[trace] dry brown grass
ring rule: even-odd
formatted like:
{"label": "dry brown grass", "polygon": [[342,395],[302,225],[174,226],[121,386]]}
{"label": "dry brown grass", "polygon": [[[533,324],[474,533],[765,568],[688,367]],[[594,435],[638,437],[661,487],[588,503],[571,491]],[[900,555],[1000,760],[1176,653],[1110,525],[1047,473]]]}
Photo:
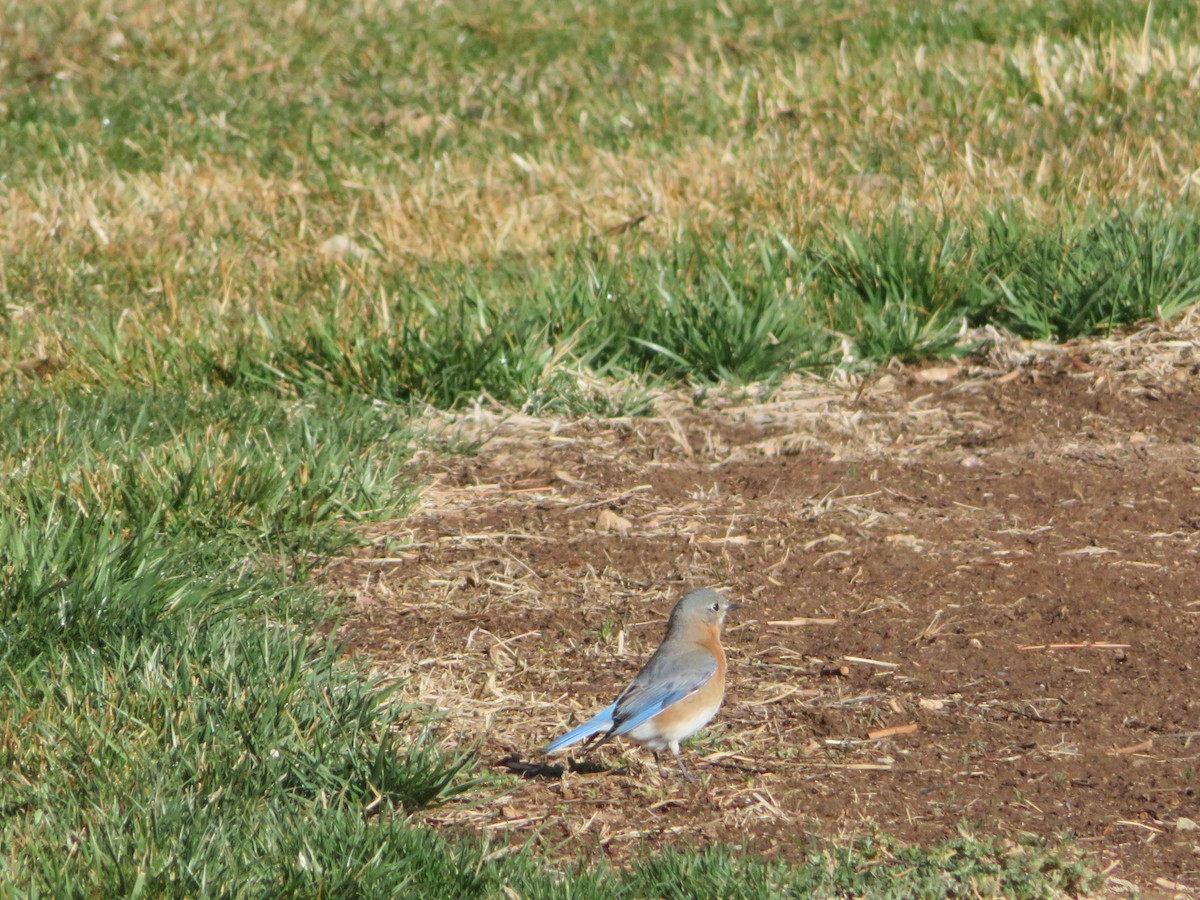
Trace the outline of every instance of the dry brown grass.
{"label": "dry brown grass", "polygon": [[[108,168],[83,142],[68,147],[63,174],[36,183],[12,183],[0,199],[0,234],[9,246],[80,240],[84,247],[122,242],[130,255],[204,242],[235,224],[252,233],[267,226],[280,228],[283,266],[305,257],[334,229],[350,232],[394,263],[488,259],[504,253],[539,253],[648,213],[639,229],[663,246],[684,230],[762,223],[791,236],[803,235],[835,211],[853,221],[896,209],[934,209],[956,217],[1014,200],[1039,217],[1062,204],[1090,200],[1185,199],[1196,177],[1190,133],[1179,118],[1195,107],[1200,44],[1158,35],[1151,20],[1149,31],[1064,40],[1042,37],[1007,44],[951,43],[932,48],[899,43],[874,58],[846,46],[799,53],[774,49],[749,57],[679,45],[658,65],[637,62],[629,77],[672,94],[702,85],[720,128],[685,121],[670,141],[635,137],[618,150],[593,141],[586,113],[569,119],[565,111],[528,121],[528,108],[507,101],[477,123],[470,109],[450,108],[439,114],[380,110],[398,145],[435,134],[466,142],[466,150],[437,158],[380,157],[369,167],[346,165],[337,175],[344,197],[316,196],[311,166],[291,178],[272,176],[234,160],[184,157],[168,160],[160,172],[141,175]],[[71,52],[100,37],[123,54],[121,65],[152,67],[167,85],[183,76],[180,65],[203,68],[243,85],[269,60],[253,42],[263,24],[295,29],[316,14],[302,3],[265,11],[262,24],[237,11],[196,18],[189,5],[104,4],[104,9],[81,10],[43,67],[82,95],[103,85],[105,59]],[[592,119],[621,110],[589,84],[584,64],[564,58],[548,66],[520,65],[508,76],[529,86],[526,103],[553,110],[554,94],[566,83],[591,96]],[[173,24],[187,19],[214,43],[203,56],[197,47],[172,44]],[[497,73],[484,69],[456,88],[461,96],[501,94]],[[420,91],[436,97],[464,78],[459,71],[433,67]],[[483,153],[484,146],[530,130],[539,137],[535,150]],[[42,48],[31,29],[15,29],[14,57],[35,58]],[[154,36],[156,53],[138,56],[127,35]],[[1010,69],[1037,94],[1015,98],[1005,80]],[[1153,128],[1133,117],[1158,109]],[[1130,104],[1130,121],[1118,121],[1121,98]],[[232,120],[197,123],[236,131]],[[285,79],[277,88],[282,102],[292,90]],[[388,15],[382,8],[360,12],[369,18]]]}

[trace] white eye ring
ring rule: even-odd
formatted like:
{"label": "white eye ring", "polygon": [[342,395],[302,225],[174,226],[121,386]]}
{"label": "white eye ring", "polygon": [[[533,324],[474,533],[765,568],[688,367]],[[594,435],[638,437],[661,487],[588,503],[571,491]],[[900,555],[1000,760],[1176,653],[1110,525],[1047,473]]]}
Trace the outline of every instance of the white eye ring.
{"label": "white eye ring", "polygon": [[720,606],[719,602],[715,602],[710,606],[711,610],[715,611],[719,611],[720,607]]}

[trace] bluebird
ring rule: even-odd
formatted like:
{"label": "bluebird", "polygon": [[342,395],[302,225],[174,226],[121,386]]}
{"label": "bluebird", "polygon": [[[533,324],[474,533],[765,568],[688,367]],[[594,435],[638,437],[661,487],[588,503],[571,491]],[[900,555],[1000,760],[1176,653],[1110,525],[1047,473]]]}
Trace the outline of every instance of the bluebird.
{"label": "bluebird", "polygon": [[670,616],[663,642],[615,702],[586,722],[554,740],[544,749],[547,754],[560,751],[586,739],[585,751],[595,748],[622,734],[652,751],[657,761],[660,750],[670,749],[686,779],[694,781],[680,757],[680,743],[711,722],[723,701],[727,661],[719,636],[726,614],[741,607],[714,590],[693,590],[677,603]]}

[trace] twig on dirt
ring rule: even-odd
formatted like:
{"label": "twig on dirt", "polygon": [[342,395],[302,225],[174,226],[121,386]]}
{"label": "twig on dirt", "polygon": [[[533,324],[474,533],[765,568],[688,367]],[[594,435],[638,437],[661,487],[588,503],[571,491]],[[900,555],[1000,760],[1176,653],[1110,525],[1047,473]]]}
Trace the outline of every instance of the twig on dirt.
{"label": "twig on dirt", "polygon": [[880,740],[885,738],[904,735],[914,733],[919,730],[917,723],[910,723],[908,724],[888,727],[880,729],[876,729],[868,731],[868,740]]}
{"label": "twig on dirt", "polygon": [[793,686],[775,695],[765,699],[756,701],[741,701],[742,705],[757,706],[763,706],[778,702],[790,696],[798,694],[802,697],[806,697],[810,698],[820,696],[821,690],[814,688],[802,688]]}
{"label": "twig on dirt", "polygon": [[890,764],[870,763],[855,763],[845,764],[827,763],[822,766],[823,768],[856,770],[865,771],[892,771],[894,767]]}
{"label": "twig on dirt", "polygon": [[1122,747],[1115,748],[1110,751],[1110,755],[1127,754],[1136,754],[1151,750],[1153,746],[1153,739],[1148,739],[1139,743]]}
{"label": "twig on dirt", "polygon": [[503,820],[498,822],[487,824],[483,826],[484,830],[490,830],[502,828],[516,828],[542,821],[549,817],[546,815],[536,815]]}
{"label": "twig on dirt", "polygon": [[496,532],[491,533],[452,535],[441,536],[436,539],[440,542],[452,543],[457,541],[466,542],[511,539],[550,542],[556,538],[536,534],[513,532]]}
{"label": "twig on dirt", "polygon": [[969,560],[958,568],[965,568],[971,566],[1006,566],[1032,558],[1032,554],[1018,551],[1011,552],[1003,551],[992,557],[984,558],[975,558]]}
{"label": "twig on dirt", "polygon": [[1155,885],[1169,891],[1193,894],[1200,893],[1200,888],[1188,885],[1161,877],[1155,879]]}
{"label": "twig on dirt", "polygon": [[640,485],[613,496],[599,500],[577,505],[570,506],[570,509],[577,511],[589,509],[614,504],[635,494],[653,489],[652,485]]}
{"label": "twig on dirt", "polygon": [[836,533],[831,533],[809,541],[804,544],[802,549],[806,551],[812,550],[824,543],[839,543],[844,544],[848,540],[843,536]]}
{"label": "twig on dirt", "polygon": [[520,559],[505,547],[501,545],[497,548],[511,559],[515,563],[526,571],[535,579],[542,580],[543,576],[540,575],[526,563]]}
{"label": "twig on dirt", "polygon": [[882,667],[892,669],[899,668],[901,664],[868,658],[864,658],[852,656],[846,656],[842,658],[848,662]]}
{"label": "twig on dirt", "polygon": [[839,709],[846,708],[870,702],[876,699],[880,695],[874,694],[866,694],[837,701],[829,704],[829,709]]}
{"label": "twig on dirt", "polygon": [[766,623],[771,626],[798,627],[813,625],[831,626],[837,624],[838,619],[834,618],[799,617],[788,620],[771,620]]}
{"label": "twig on dirt", "polygon": [[931,642],[945,629],[950,626],[950,622],[941,620],[945,609],[937,609],[928,625],[909,642],[912,644],[918,644],[922,642]]}
{"label": "twig on dirt", "polygon": [[1165,833],[1163,830],[1144,823],[1128,820],[1117,820],[1112,824],[1140,828],[1159,834]]}
{"label": "twig on dirt", "polygon": [[998,704],[989,708],[992,708],[1009,714],[1010,715],[1029,719],[1040,723],[1062,725],[1073,725],[1079,723],[1079,719],[1071,717],[1057,718],[1050,718],[1042,715],[1036,712],[1030,712]]}
{"label": "twig on dirt", "polygon": [[1058,643],[1021,646],[1020,651],[1071,649],[1129,649],[1132,645],[1120,643],[1100,642],[1080,642],[1078,643]]}
{"label": "twig on dirt", "polygon": [[358,565],[371,566],[401,564],[413,561],[419,558],[418,554],[407,554],[402,556],[376,557],[346,557],[336,561],[340,564]]}
{"label": "twig on dirt", "polygon": [[564,469],[555,469],[553,473],[554,477],[571,487],[586,487],[592,484],[582,479],[577,478],[569,472]]}
{"label": "twig on dirt", "polygon": [[1182,740],[1188,743],[1193,740],[1200,737],[1200,731],[1193,731],[1189,732],[1184,732],[1166,733],[1160,734],[1160,737]]}
{"label": "twig on dirt", "polygon": [[777,570],[783,567],[787,562],[790,557],[790,552],[791,548],[789,544],[785,549],[782,558],[766,568],[764,572],[769,573]]}
{"label": "twig on dirt", "polygon": [[471,649],[474,645],[477,635],[481,634],[485,634],[492,638],[495,643],[488,649],[492,649],[497,647],[504,648],[509,644],[527,637],[533,637],[542,635],[540,631],[529,631],[506,638],[502,639],[487,629],[480,627],[476,627],[469,634],[466,641],[466,645],[467,649]]}

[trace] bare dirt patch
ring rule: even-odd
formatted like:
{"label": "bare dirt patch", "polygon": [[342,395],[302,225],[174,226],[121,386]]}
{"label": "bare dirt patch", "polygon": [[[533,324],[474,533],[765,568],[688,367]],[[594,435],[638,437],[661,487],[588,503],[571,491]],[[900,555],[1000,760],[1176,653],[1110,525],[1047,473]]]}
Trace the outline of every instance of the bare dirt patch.
{"label": "bare dirt patch", "polygon": [[379,534],[375,545],[329,566],[327,579],[348,596],[350,644],[387,674],[405,680],[402,694],[445,710],[447,734],[480,740],[483,766],[515,754],[535,760],[543,743],[611,700],[659,641],[666,611],[689,587],[719,586],[745,605],[727,630],[731,689],[719,719],[686,748],[703,787],[657,772],[648,755],[620,743],[597,753],[600,770],[520,782],[492,803],[435,810],[429,817],[575,854],[586,848],[619,859],[663,842],[729,841],[768,855],[800,857],[812,836],[841,838],[875,828],[911,842],[944,838],[964,823],[984,834],[1074,835],[1110,876],[1109,886],[1200,885],[1196,631],[1200,608],[1200,392],[1193,335],[1149,330],[1124,343],[1078,345],[1036,359],[1018,354],[1003,368],[887,372],[855,386],[799,381],[763,400],[724,401],[707,408],[665,403],[662,417],[613,423],[558,423],[511,418],[474,458],[424,458],[428,486],[414,515]]}

